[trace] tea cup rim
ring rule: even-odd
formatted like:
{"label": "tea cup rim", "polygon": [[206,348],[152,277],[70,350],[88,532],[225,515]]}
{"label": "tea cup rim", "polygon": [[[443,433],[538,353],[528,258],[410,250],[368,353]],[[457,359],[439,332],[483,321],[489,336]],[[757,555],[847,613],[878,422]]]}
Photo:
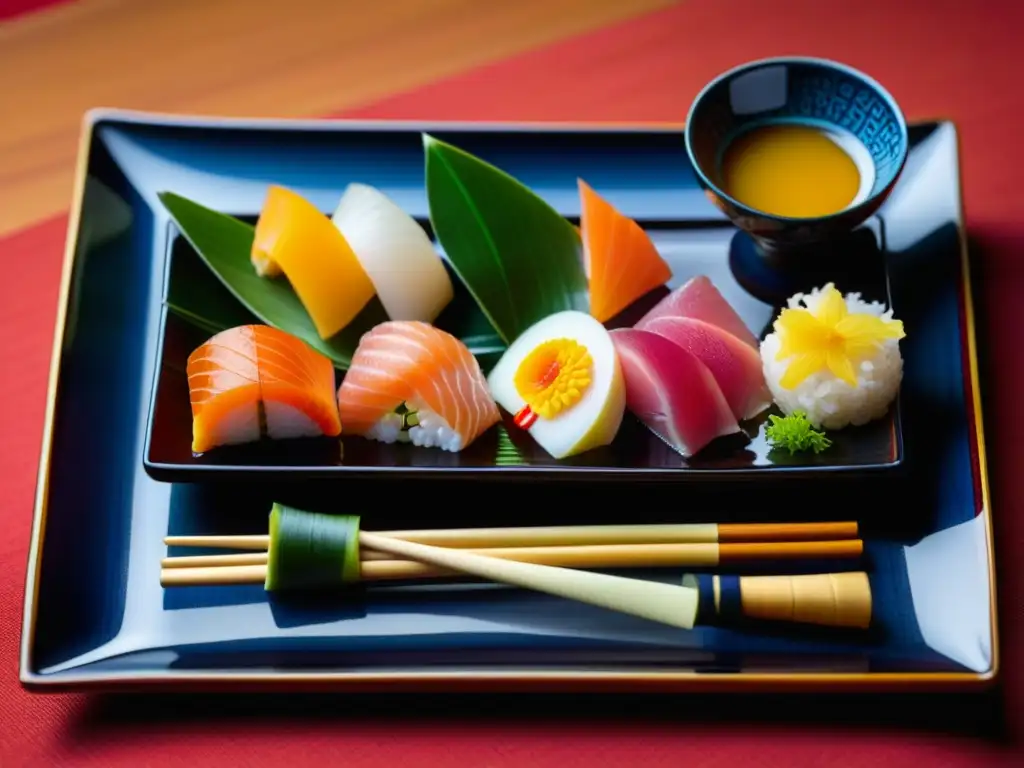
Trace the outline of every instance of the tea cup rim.
{"label": "tea cup rim", "polygon": [[[888,192],[900,178],[909,154],[909,134],[907,121],[900,105],[887,89],[877,80],[859,69],[835,60],[810,56],[773,56],[749,61],[721,72],[703,86],[691,103],[684,124],[684,141],[688,158],[693,168],[703,181],[715,194],[735,207],[752,216],[789,223],[805,223],[824,222],[849,215],[858,209],[867,206]],[[711,90],[742,73],[767,66],[783,64],[811,64],[843,72],[863,81],[877,92],[888,104],[893,111],[901,134],[901,149],[899,161],[892,179],[886,186],[856,205],[829,214],[807,217],[794,217],[771,213],[750,207],[728,194],[710,178],[696,158],[692,144],[692,130],[694,114]]]}

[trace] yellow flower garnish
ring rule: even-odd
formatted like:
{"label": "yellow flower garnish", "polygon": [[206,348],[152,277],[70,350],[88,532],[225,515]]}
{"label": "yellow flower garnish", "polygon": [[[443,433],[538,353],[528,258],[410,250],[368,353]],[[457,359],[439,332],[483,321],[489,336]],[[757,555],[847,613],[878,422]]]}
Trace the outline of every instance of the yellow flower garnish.
{"label": "yellow flower garnish", "polygon": [[773,326],[782,344],[776,358],[779,361],[794,357],[779,383],[784,389],[793,389],[809,376],[826,369],[855,388],[858,384],[854,364],[873,354],[886,339],[902,339],[905,335],[902,322],[864,313],[849,313],[844,296],[830,283],[823,290],[823,296],[815,312],[802,308],[783,310]]}
{"label": "yellow flower garnish", "polygon": [[552,418],[578,401],[591,382],[592,359],[586,347],[570,339],[554,339],[541,344],[527,355],[516,372],[514,382],[517,391],[533,413],[542,418]]}

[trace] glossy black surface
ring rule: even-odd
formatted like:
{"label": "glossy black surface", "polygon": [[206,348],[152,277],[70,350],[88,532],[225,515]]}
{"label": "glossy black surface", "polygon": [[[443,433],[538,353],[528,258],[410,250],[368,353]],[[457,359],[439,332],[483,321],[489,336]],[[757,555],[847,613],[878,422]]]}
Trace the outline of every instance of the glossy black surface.
{"label": "glossy black surface", "polygon": [[[256,445],[225,446],[196,457],[191,450],[192,428],[185,366],[188,354],[209,336],[169,313],[163,329],[145,464],[155,478],[174,481],[201,481],[220,476],[263,481],[268,474],[299,478],[437,475],[442,478],[481,476],[514,480],[653,480],[665,482],[759,478],[767,472],[793,478],[836,472],[861,474],[887,472],[900,465],[902,448],[897,401],[885,419],[832,434],[834,445],[825,453],[792,455],[771,448],[764,435],[770,411],[742,425],[744,434],[718,440],[687,461],[627,413],[620,433],[610,446],[556,461],[513,424],[511,414],[459,454],[407,445],[388,445],[345,434],[339,439],[267,442]],[[878,219],[867,223],[842,248],[838,245],[789,276],[780,295],[777,277],[753,272],[736,262],[733,246],[738,230],[720,219],[698,190],[678,135],[604,133],[603,137],[523,134],[441,133],[438,137],[473,149],[531,185],[565,216],[575,219],[578,213],[576,174],[602,181],[601,193],[642,222],[674,273],[669,285],[645,296],[607,325],[630,326],[671,289],[698,275],[708,276],[756,335],[764,336],[787,295],[835,281],[843,292],[860,291],[866,298],[889,302],[884,231]],[[308,168],[300,190],[310,195],[354,181],[372,181],[397,200],[429,230],[423,187],[423,160],[419,132],[406,130],[383,137],[353,131],[334,137],[341,147],[365,150],[347,161]],[[221,156],[186,150],[177,174],[217,174],[208,187],[213,206],[254,221],[259,208],[240,210],[233,200],[245,174],[274,179],[301,139],[291,135],[272,144],[267,136],[232,152],[236,164]],[[190,284],[235,306],[237,302],[208,272],[185,239],[170,227],[157,232],[153,250],[166,252],[167,283]],[[449,311],[460,312],[473,300],[457,280],[458,296]],[[241,321],[259,322],[239,307]],[[636,154],[636,165],[622,163],[622,157]],[[486,372],[498,357],[481,359]],[[377,170],[365,167],[379,157]]]}

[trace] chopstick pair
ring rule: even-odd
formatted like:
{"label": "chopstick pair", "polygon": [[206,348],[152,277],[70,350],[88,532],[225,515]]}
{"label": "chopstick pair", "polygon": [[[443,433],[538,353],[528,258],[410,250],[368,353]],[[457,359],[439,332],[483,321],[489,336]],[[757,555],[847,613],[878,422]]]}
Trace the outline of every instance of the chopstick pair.
{"label": "chopstick pair", "polygon": [[[458,549],[482,556],[532,564],[570,568],[714,567],[723,564],[772,560],[853,558],[861,555],[863,547],[856,522],[827,523],[642,525],[388,531],[371,534],[372,540],[387,539]],[[169,546],[210,547],[256,551],[237,554],[170,557],[163,559],[161,581],[164,586],[245,584],[263,583],[267,576],[269,535],[248,536],[168,536],[164,542]],[[394,559],[394,554],[368,548],[367,532],[360,533],[360,581],[410,580],[458,576],[462,572],[410,559]]]}
{"label": "chopstick pair", "polygon": [[[549,560],[586,550],[591,561],[595,552],[634,553],[621,559],[634,563],[636,551],[648,552],[653,548],[677,548],[672,564],[678,564],[678,548],[702,548],[688,551],[702,565],[718,564],[724,551],[786,555],[811,551],[817,556],[850,556],[861,552],[860,540],[777,542],[780,537],[808,538],[819,534],[856,536],[856,526],[852,523],[743,527],[743,535],[768,541],[720,543],[724,526],[594,526],[555,528],[377,532],[359,531],[358,517],[317,514],[275,504],[270,512],[270,535],[260,538],[168,537],[167,544],[181,546],[267,547],[265,564],[163,568],[160,579],[164,585],[262,583],[268,592],[331,588],[362,581],[368,566],[431,567],[443,573],[474,575],[481,579],[553,595],[646,618],[651,621],[687,629],[722,616],[754,616],[776,620],[861,628],[869,626],[871,607],[870,585],[864,572],[762,577],[685,577],[679,585],[653,582],[512,559],[508,554],[518,549],[517,557],[546,552]],[[505,542],[549,544],[545,547],[492,548],[486,556],[470,546]],[[393,556],[393,560],[364,560],[366,550]],[[464,545],[460,547],[441,547],[422,544],[416,538]],[[694,542],[666,543],[681,536],[704,540]],[[726,537],[740,538],[739,527],[725,530]],[[632,545],[592,544],[624,539]]]}

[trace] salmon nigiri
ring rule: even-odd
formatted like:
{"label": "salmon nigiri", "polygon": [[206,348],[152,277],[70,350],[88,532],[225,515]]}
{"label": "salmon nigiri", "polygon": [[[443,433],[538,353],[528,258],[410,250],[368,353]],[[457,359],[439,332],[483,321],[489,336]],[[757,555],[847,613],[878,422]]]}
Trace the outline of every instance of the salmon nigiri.
{"label": "salmon nigiri", "polygon": [[658,252],[650,238],[637,222],[623,215],[582,180],[578,180],[581,205],[581,228],[585,269],[589,282],[590,312],[602,324],[621,312],[638,299],[671,279],[672,271]]}
{"label": "salmon nigiri", "polygon": [[186,363],[193,422],[193,452],[202,453],[222,445],[253,442],[265,437],[273,439],[339,435],[342,428],[334,396],[335,376],[331,361],[299,339],[272,327],[261,325],[245,325],[219,332],[194,350]]}
{"label": "salmon nigiri", "polygon": [[408,442],[421,447],[437,447],[454,453],[464,449],[501,418],[479,364],[467,347],[457,338],[426,323],[418,321],[389,321],[375,327],[363,336],[337,394],[340,415],[348,433],[387,443]]}

